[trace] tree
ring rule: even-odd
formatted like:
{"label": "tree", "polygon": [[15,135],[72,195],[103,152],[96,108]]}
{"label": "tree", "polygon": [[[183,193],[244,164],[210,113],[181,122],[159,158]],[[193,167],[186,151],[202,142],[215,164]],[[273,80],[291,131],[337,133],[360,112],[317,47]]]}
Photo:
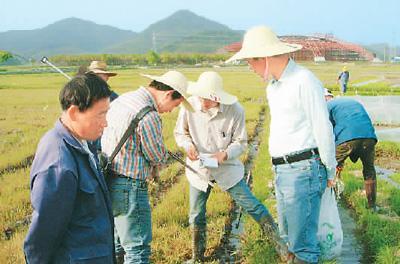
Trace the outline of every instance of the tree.
{"label": "tree", "polygon": [[156,65],[160,63],[161,61],[160,56],[155,52],[151,50],[152,51],[149,51],[146,55],[146,59],[149,65]]}
{"label": "tree", "polygon": [[13,55],[9,52],[1,50],[0,51],[0,63],[4,62],[13,57]]}

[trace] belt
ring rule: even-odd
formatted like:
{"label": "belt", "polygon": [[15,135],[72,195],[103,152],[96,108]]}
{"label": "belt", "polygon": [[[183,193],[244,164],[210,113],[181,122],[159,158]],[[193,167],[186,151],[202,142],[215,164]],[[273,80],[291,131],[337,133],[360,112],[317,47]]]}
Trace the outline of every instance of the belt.
{"label": "belt", "polygon": [[116,178],[122,178],[127,179],[132,181],[132,185],[139,186],[137,187],[143,188],[147,188],[148,186],[148,184],[146,180],[136,179],[131,177],[125,176],[127,175],[113,173],[113,177]]}
{"label": "belt", "polygon": [[272,158],[272,163],[273,165],[288,164],[299,161],[309,159],[314,155],[319,154],[318,148],[313,148],[315,149],[308,150],[298,153],[290,155],[284,155],[286,156]]}

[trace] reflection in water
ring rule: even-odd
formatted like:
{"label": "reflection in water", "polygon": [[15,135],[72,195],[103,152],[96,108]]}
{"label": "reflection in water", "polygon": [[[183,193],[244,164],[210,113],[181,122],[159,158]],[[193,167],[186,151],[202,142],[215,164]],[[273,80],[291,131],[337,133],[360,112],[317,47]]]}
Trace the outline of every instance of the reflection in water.
{"label": "reflection in water", "polygon": [[375,130],[379,141],[385,141],[400,142],[400,128],[388,128],[386,129]]}

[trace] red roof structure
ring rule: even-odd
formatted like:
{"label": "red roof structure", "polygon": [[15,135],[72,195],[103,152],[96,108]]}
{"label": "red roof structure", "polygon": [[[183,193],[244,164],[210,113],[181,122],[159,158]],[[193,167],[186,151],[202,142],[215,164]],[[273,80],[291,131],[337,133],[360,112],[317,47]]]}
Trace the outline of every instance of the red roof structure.
{"label": "red roof structure", "polygon": [[[293,35],[287,36],[280,36],[279,39],[284,42],[291,43],[301,44],[304,48],[291,54],[297,60],[304,60],[308,61],[310,60],[319,61],[323,60],[332,61],[370,61],[374,59],[374,54],[368,51],[361,46],[353,43],[343,41],[335,38],[331,35],[320,35],[308,36]],[[222,48],[222,51],[227,52],[236,52],[240,50],[241,46],[241,42],[236,42]]]}

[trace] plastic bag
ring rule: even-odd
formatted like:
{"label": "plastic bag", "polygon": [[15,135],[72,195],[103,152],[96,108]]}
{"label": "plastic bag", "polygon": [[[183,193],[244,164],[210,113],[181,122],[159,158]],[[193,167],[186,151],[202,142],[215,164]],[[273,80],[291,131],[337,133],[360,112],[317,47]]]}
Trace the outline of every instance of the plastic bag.
{"label": "plastic bag", "polygon": [[327,188],[322,196],[321,201],[319,220],[317,236],[320,244],[321,250],[321,260],[331,260],[339,256],[340,256],[342,247],[343,239],[343,233],[336,200],[335,195],[333,188]]}

